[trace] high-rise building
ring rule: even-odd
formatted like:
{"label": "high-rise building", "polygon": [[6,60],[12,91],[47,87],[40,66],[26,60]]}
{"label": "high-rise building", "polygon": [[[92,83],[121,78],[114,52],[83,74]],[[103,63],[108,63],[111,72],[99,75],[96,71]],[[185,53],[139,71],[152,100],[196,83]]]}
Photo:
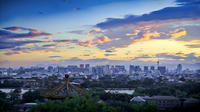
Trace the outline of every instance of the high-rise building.
{"label": "high-rise building", "polygon": [[155,69],[154,65],[153,67],[152,65],[150,68],[151,71],[154,71]]}
{"label": "high-rise building", "polygon": [[166,73],[166,67],[164,66],[158,66],[158,69],[162,76],[163,75]]}
{"label": "high-rise building", "polygon": [[148,66],[144,66],[144,72],[148,72]]}
{"label": "high-rise building", "polygon": [[110,74],[110,66],[108,65],[106,65],[104,71],[105,74]]}
{"label": "high-rise building", "polygon": [[134,65],[130,65],[129,68],[129,74],[133,74],[133,73],[135,69],[133,68],[135,68]]}
{"label": "high-rise building", "polygon": [[104,67],[106,66],[96,66],[96,71],[98,75],[103,76],[104,74]]}
{"label": "high-rise building", "polygon": [[84,68],[84,64],[80,64],[80,68]]}
{"label": "high-rise building", "polygon": [[141,70],[140,66],[135,66],[135,72],[140,72]]}
{"label": "high-rise building", "polygon": [[183,65],[179,64],[178,63],[176,71],[179,75],[182,71],[182,66]]}
{"label": "high-rise building", "polygon": [[95,75],[97,74],[97,71],[95,67],[92,67],[92,74]]}
{"label": "high-rise building", "polygon": [[78,72],[78,67],[75,65],[68,65],[67,70],[68,68],[68,72],[73,72],[71,73],[75,72]]}
{"label": "high-rise building", "polygon": [[48,66],[48,70],[49,72],[53,72],[53,68],[54,69],[52,66]]}
{"label": "high-rise building", "polygon": [[85,64],[85,68],[88,69],[89,69],[90,65],[91,64]]}
{"label": "high-rise building", "polygon": [[126,70],[124,65],[116,65],[115,67],[116,71],[121,72],[125,72]]}

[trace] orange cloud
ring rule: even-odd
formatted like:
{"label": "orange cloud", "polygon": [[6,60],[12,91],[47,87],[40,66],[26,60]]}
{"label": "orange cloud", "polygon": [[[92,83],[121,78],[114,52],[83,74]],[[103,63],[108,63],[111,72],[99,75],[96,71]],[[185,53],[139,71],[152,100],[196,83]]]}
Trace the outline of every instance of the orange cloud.
{"label": "orange cloud", "polygon": [[20,51],[17,51],[13,52],[8,52],[3,54],[8,55],[10,56],[13,55],[22,54],[24,52]]}
{"label": "orange cloud", "polygon": [[70,40],[52,40],[56,43],[70,43],[72,41]]}
{"label": "orange cloud", "polygon": [[143,34],[141,38],[136,39],[135,41],[144,41],[149,40],[153,37],[160,37],[160,33],[159,33],[155,31],[150,33],[148,30],[147,32]]}
{"label": "orange cloud", "polygon": [[106,36],[101,37],[103,38],[98,38],[95,43],[102,44],[102,43],[112,41],[111,39]]}
{"label": "orange cloud", "polygon": [[14,31],[16,31],[20,29],[21,28],[15,27],[14,27],[9,30]]}
{"label": "orange cloud", "polygon": [[133,33],[127,33],[126,36],[132,36],[139,35],[137,34],[141,31],[139,30],[135,30],[135,32]]}
{"label": "orange cloud", "polygon": [[88,33],[90,34],[94,34],[98,32],[103,33],[105,31],[99,28],[94,28],[93,30]]}
{"label": "orange cloud", "polygon": [[186,35],[187,33],[187,32],[184,28],[181,28],[177,29],[173,30],[175,31],[170,32],[170,34],[172,37],[170,38],[178,38]]}
{"label": "orange cloud", "polygon": [[47,37],[44,39],[51,40],[52,40],[52,37]]}
{"label": "orange cloud", "polygon": [[41,31],[39,30],[31,30],[32,33],[41,33]]}
{"label": "orange cloud", "polygon": [[94,43],[91,41],[88,41],[84,42],[79,42],[78,41],[79,45],[87,47],[89,47]]}

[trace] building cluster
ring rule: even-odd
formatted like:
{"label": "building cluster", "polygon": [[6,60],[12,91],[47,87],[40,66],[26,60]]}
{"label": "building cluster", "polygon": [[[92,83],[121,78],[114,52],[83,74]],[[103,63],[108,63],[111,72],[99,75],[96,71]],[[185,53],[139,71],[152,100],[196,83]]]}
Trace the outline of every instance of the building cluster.
{"label": "building cluster", "polygon": [[196,105],[200,102],[199,101],[198,99],[190,98],[180,98],[173,96],[150,96],[152,97],[146,96],[138,96],[134,97],[129,101],[133,103],[138,103],[144,105],[148,103],[148,102],[152,102],[157,106],[158,110],[162,111],[171,110],[175,108],[179,108],[178,107],[180,108],[192,106]]}
{"label": "building cluster", "polygon": [[[196,74],[200,74],[200,70],[195,70],[183,69],[181,64],[178,64],[176,68],[173,70],[168,70],[166,66],[146,66],[130,65],[128,69],[123,65],[104,65],[90,66],[90,64],[80,64],[79,66],[75,65],[69,65],[65,67],[57,66],[58,67],[49,66],[45,68],[46,67],[33,67],[25,68],[21,67],[17,69],[9,68],[0,68],[0,77],[24,78],[32,78],[36,77],[41,79],[50,76],[54,75],[58,76],[58,78],[62,79],[64,78],[64,74],[70,74],[70,77],[75,78],[86,78],[91,77],[89,78],[98,80],[100,77],[104,77],[105,75],[109,75],[113,78],[114,78],[119,75],[124,75],[128,76],[130,80],[140,80],[146,78],[148,78],[157,79],[158,77],[167,78],[168,81],[176,81],[176,78],[185,77],[187,79],[197,79],[199,78],[195,78]],[[176,77],[175,79],[174,77],[175,75]]]}

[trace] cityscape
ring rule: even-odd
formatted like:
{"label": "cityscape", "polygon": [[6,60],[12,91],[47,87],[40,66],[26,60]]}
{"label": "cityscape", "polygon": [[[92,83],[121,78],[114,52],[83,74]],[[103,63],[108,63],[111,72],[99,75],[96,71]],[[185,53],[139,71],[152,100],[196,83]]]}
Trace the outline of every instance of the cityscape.
{"label": "cityscape", "polygon": [[0,112],[200,112],[200,8],[200,0],[0,0]]}
{"label": "cityscape", "polygon": [[142,66],[144,67],[137,65],[130,65],[128,69],[123,65],[104,65],[90,66],[90,64],[80,64],[79,66],[75,65],[69,65],[65,67],[61,66],[57,66],[55,67],[51,66],[43,67],[27,67],[29,68],[19,67],[18,69],[14,68],[0,68],[0,75],[3,79],[3,77],[8,77],[16,79],[20,79],[21,78],[23,79],[40,78],[40,79],[55,75],[56,76],[61,79],[63,79],[65,75],[65,74],[69,74],[71,78],[87,78],[95,80],[97,80],[100,78],[108,75],[113,77],[114,78],[117,76],[122,75],[126,76],[131,80],[141,80],[147,78],[153,79],[156,80],[156,79],[161,77],[166,78],[169,82],[180,81],[179,78],[183,77],[184,78],[195,81],[199,82],[200,80],[198,74],[200,74],[200,69],[194,70],[187,69],[183,69],[182,64],[178,64],[176,68],[173,70],[168,70],[166,66],[159,66],[159,61],[157,66]]}

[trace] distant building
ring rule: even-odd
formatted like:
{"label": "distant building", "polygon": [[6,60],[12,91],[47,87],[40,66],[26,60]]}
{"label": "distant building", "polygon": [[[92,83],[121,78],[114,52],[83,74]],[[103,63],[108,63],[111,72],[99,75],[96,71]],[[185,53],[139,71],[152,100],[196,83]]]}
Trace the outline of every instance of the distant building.
{"label": "distant building", "polygon": [[89,69],[90,65],[91,64],[85,64],[85,68],[88,69]]}
{"label": "distant building", "polygon": [[148,66],[144,66],[144,72],[148,72]]}
{"label": "distant building", "polygon": [[116,73],[122,72],[126,72],[125,66],[123,65],[116,65],[115,67]]}
{"label": "distant building", "polygon": [[199,69],[197,70],[195,71],[200,74],[200,69]]}
{"label": "distant building", "polygon": [[158,110],[163,111],[172,109],[181,105],[181,103],[179,99],[179,98],[172,96],[151,96],[153,97],[145,96],[136,96],[138,97],[133,97],[130,101],[133,103],[147,104],[148,102],[152,102],[157,106]]}
{"label": "distant building", "polygon": [[178,63],[176,71],[179,75],[182,71],[182,66],[183,65],[179,64]]}
{"label": "distant building", "polygon": [[84,68],[84,64],[80,64],[80,68]]}
{"label": "distant building", "polygon": [[106,74],[110,74],[110,65],[106,65],[104,69],[104,73]]}
{"label": "distant building", "polygon": [[95,67],[92,67],[92,74],[95,75],[97,74],[97,71]]}
{"label": "distant building", "polygon": [[172,96],[153,96],[149,98],[146,98],[145,100],[154,102],[157,106],[159,110],[166,110],[173,109],[175,107],[180,106],[180,102],[179,98]]}
{"label": "distant building", "polygon": [[68,71],[69,72],[74,73],[78,72],[79,69],[78,68],[76,65],[68,65],[67,69]]}
{"label": "distant building", "polygon": [[160,75],[164,75],[166,72],[166,67],[164,66],[158,66],[158,71],[162,74]]}
{"label": "distant building", "polygon": [[130,65],[129,68],[129,74],[134,74],[132,73],[136,70],[135,69],[134,65]]}
{"label": "distant building", "polygon": [[53,68],[54,69],[52,66],[48,66],[48,72],[53,72]]}
{"label": "distant building", "polygon": [[138,72],[142,71],[140,67],[141,66],[135,66],[135,67],[134,71],[137,72]]}
{"label": "distant building", "polygon": [[154,71],[155,69],[154,65],[153,67],[152,65],[150,68],[151,71]]}

